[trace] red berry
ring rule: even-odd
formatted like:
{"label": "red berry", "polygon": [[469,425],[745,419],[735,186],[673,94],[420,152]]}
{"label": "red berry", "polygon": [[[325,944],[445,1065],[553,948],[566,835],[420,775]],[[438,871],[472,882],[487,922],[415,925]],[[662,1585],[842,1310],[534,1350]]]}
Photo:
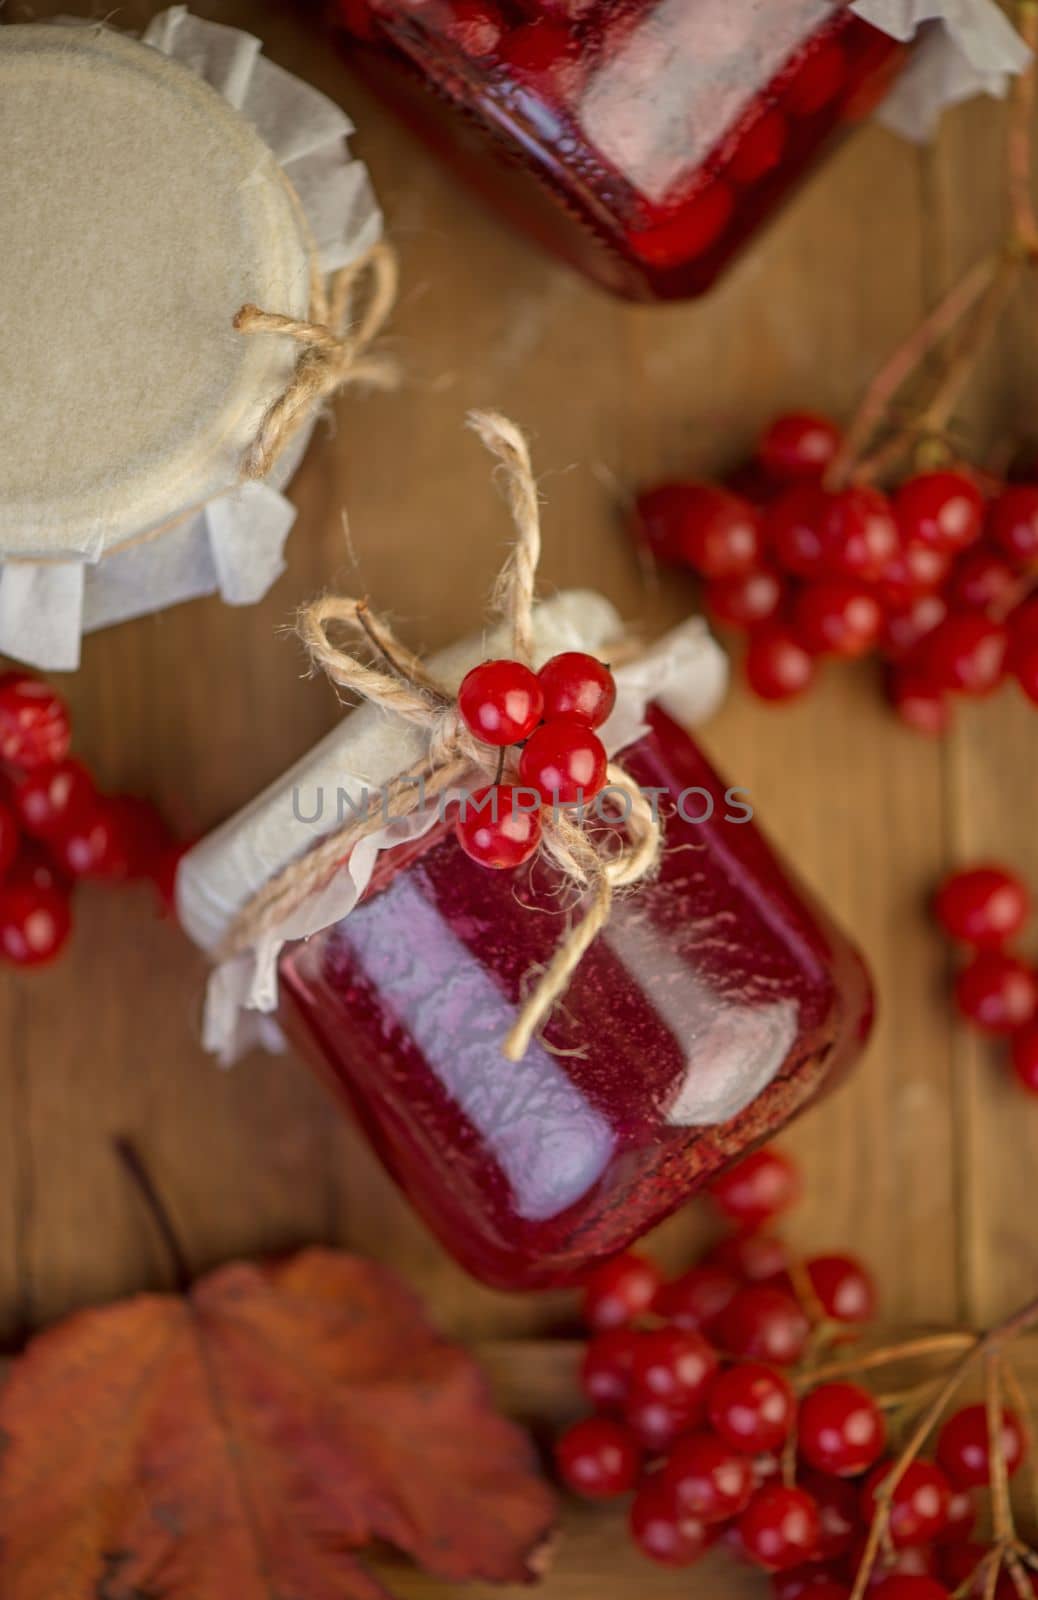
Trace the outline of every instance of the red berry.
{"label": "red berry", "polygon": [[[966,1540],[971,1532],[977,1520],[977,1506],[970,1491],[952,1487],[948,1511],[948,1520],[938,1540],[943,1545],[953,1542]],[[946,1577],[948,1573],[942,1572],[942,1576]]]}
{"label": "red berry", "polygon": [[831,498],[816,484],[803,484],[792,488],[777,497],[765,513],[764,532],[766,545],[783,571],[797,577],[809,579],[820,577],[823,571],[822,529],[827,517]]}
{"label": "red berry", "polygon": [[967,695],[984,696],[996,690],[1004,675],[1008,645],[1008,632],[1004,625],[975,612],[951,614],[929,634],[922,649],[926,674],[941,688]]}
{"label": "red berry", "polygon": [[813,1292],[827,1317],[835,1321],[855,1324],[868,1322],[875,1316],[877,1299],[875,1285],[871,1275],[860,1261],[848,1255],[830,1255],[813,1258],[805,1264]]}
{"label": "red berry", "polygon": [[805,1461],[817,1471],[838,1477],[854,1477],[865,1471],[877,1461],[886,1445],[886,1431],[883,1416],[871,1395],[858,1384],[834,1382],[822,1385],[807,1394],[801,1404],[798,1419],[798,1447]]}
{"label": "red berry", "polygon": [[934,911],[939,924],[950,937],[977,948],[998,948],[1019,933],[1027,920],[1030,910],[1029,895],[1019,876],[1000,866],[987,865],[953,872],[942,883],[935,896]]}
{"label": "red berry", "polygon": [[1038,704],[1038,601],[1031,601],[1019,606],[1010,619],[1010,667],[1023,691],[1034,703]]}
{"label": "red berry", "polygon": [[4,877],[14,861],[18,851],[20,839],[20,830],[15,816],[8,806],[0,802],[0,880]]}
{"label": "red berry", "polygon": [[764,1283],[786,1272],[790,1260],[788,1247],[779,1236],[760,1233],[741,1233],[722,1238],[712,1246],[704,1260],[711,1265],[720,1267],[749,1283]]}
{"label": "red berry", "polygon": [[773,568],[761,567],[742,576],[710,581],[704,592],[704,604],[711,616],[719,623],[743,629],[751,629],[774,618],[781,610],[785,596],[785,586],[780,575]]}
{"label": "red berry", "polygon": [[841,1580],[837,1569],[816,1560],[803,1566],[792,1568],[785,1572],[771,1574],[770,1581],[774,1600],[803,1600],[807,1595],[812,1600],[850,1600],[851,1590],[849,1585]]}
{"label": "red berry", "polygon": [[719,1366],[718,1354],[701,1335],[693,1330],[668,1327],[643,1334],[635,1348],[631,1372],[631,1402],[651,1397],[681,1412],[690,1423],[699,1421],[705,1414],[707,1392]]}
{"label": "red berry", "polygon": [[737,1277],[724,1269],[704,1262],[690,1269],[677,1279],[663,1287],[656,1299],[654,1308],[658,1314],[677,1327],[709,1333],[712,1325],[733,1297],[740,1285]]}
{"label": "red berry", "polygon": [[128,875],[134,878],[153,877],[162,871],[166,854],[176,842],[154,804],[150,801],[133,795],[118,795],[108,799],[106,805],[112,816],[123,854],[128,864]]}
{"label": "red berry", "polygon": [[981,1031],[995,1035],[1012,1034],[1032,1021],[1038,1011],[1038,981],[1030,968],[1017,958],[996,949],[980,952],[959,974],[955,984],[955,999],[963,1017]]}
{"label": "red berry", "polygon": [[834,579],[810,584],[804,588],[798,598],[794,613],[794,623],[797,636],[806,649],[815,654],[831,653],[844,658],[857,658],[869,652],[877,642],[883,625],[883,614],[879,603],[869,588],[862,584]]}
{"label": "red berry", "polygon": [[443,30],[446,37],[466,55],[477,59],[494,54],[500,44],[504,29],[504,22],[498,9],[484,0],[452,0],[452,6],[444,21]]}
{"label": "red berry", "polygon": [[0,759],[24,771],[54,764],[64,759],[68,751],[71,735],[69,715],[64,702],[46,682],[21,673],[8,673],[0,681]]}
{"label": "red berry", "polygon": [[841,444],[841,432],[831,420],[817,414],[795,412],[782,415],[775,419],[761,437],[756,456],[769,475],[777,481],[789,483],[819,481],[836,456]]}
{"label": "red berry", "polygon": [[569,719],[593,729],[604,723],[612,711],[616,701],[616,684],[610,669],[595,658],[583,652],[571,651],[554,656],[539,670],[538,679],[543,695],[543,716],[546,721]]}
{"label": "red berry", "polygon": [[985,611],[1011,601],[1019,582],[1018,575],[1008,560],[988,545],[982,544],[965,552],[956,564],[948,586],[947,597],[952,607],[957,610],[978,610]]}
{"label": "red berry", "polygon": [[556,1462],[560,1477],[568,1488],[585,1498],[599,1500],[614,1498],[629,1492],[636,1484],[641,1465],[641,1451],[635,1437],[620,1423],[607,1418],[593,1417],[574,1424],[556,1442]]}
{"label": "red berry", "polygon": [[565,23],[544,19],[507,31],[498,54],[499,62],[519,83],[550,103],[564,105],[580,93],[584,75],[580,52],[575,36]]}
{"label": "red berry", "polygon": [[664,1482],[683,1511],[708,1524],[728,1521],[739,1515],[749,1502],[755,1487],[753,1464],[748,1457],[736,1451],[711,1432],[701,1432],[679,1439],[664,1469]]}
{"label": "red berry", "polygon": [[860,1487],[854,1482],[803,1468],[798,1475],[798,1482],[814,1499],[818,1508],[821,1528],[819,1555],[822,1560],[834,1562],[847,1555],[853,1549],[861,1527],[859,1510]]}
{"label": "red berry", "polygon": [[[869,1581],[867,1592],[871,1597],[882,1583],[893,1577],[936,1577],[938,1570],[937,1545],[904,1547],[888,1555],[880,1554]],[[850,1553],[848,1565],[852,1572],[856,1572],[860,1566],[866,1549],[867,1535],[863,1532]]]}
{"label": "red berry", "polygon": [[67,877],[62,874],[50,854],[38,843],[30,839],[24,839],[21,844],[17,856],[8,870],[4,881],[5,887],[56,890],[67,896],[71,886]]}
{"label": "red berry", "polygon": [[71,911],[68,895],[59,889],[17,884],[0,886],[0,958],[19,966],[31,967],[48,963],[56,958],[71,932]]}
{"label": "red berry", "polygon": [[782,1374],[767,1366],[748,1363],[734,1365],[721,1372],[715,1379],[708,1394],[707,1407],[710,1424],[719,1437],[733,1448],[754,1455],[777,1451],[785,1444],[792,1428],[796,1407],[792,1389]]}
{"label": "red berry", "polygon": [[896,1575],[884,1578],[872,1592],[873,1600],[950,1600],[949,1591],[941,1584],[930,1577],[919,1575]]}
{"label": "red berry", "polygon": [[561,718],[541,726],[529,739],[520,755],[519,770],[523,784],[538,792],[546,804],[566,804],[594,799],[606,783],[608,758],[601,741],[593,731],[574,720]]}
{"label": "red berry", "polygon": [[942,595],[930,593],[915,596],[905,604],[890,608],[883,617],[880,638],[881,646],[888,656],[896,660],[905,658],[944,621],[948,614],[948,605]]}
{"label": "red berry", "polygon": [[972,1597],[976,1591],[972,1586],[966,1587],[976,1575],[989,1551],[989,1546],[963,1539],[942,1547],[940,1554],[940,1576],[952,1591],[962,1590]]}
{"label": "red berry", "polygon": [[720,1174],[709,1186],[708,1191],[714,1203],[727,1219],[741,1227],[754,1230],[795,1204],[802,1194],[802,1182],[798,1168],[790,1159],[772,1146],[752,1152]]}
{"label": "red berry", "polygon": [[723,488],[703,484],[687,504],[681,540],[681,550],[684,558],[697,573],[708,579],[721,579],[741,576],[757,568],[761,553],[761,531],[757,512],[747,501]]}
{"label": "red berry", "polygon": [[1028,568],[1038,564],[1038,485],[1022,484],[1008,486],[994,503],[990,512],[988,529],[991,538],[1010,558],[1019,567]]}
{"label": "red berry", "polygon": [[130,872],[130,863],[126,851],[119,809],[108,799],[95,795],[91,804],[78,807],[61,831],[48,840],[48,847],[62,870],[71,878],[92,878],[112,881],[127,878]]}
{"label": "red berry", "polygon": [[891,673],[888,680],[888,695],[899,718],[915,731],[931,737],[938,737],[948,730],[951,720],[951,707],[947,694],[927,676],[916,668],[902,666]]}
{"label": "red berry", "polygon": [[[936,1454],[937,1462],[955,1488],[962,1490],[989,1486],[991,1479],[991,1465],[986,1407],[980,1403],[961,1409],[948,1418],[939,1434]],[[1022,1463],[1025,1451],[1023,1431],[1015,1414],[1007,1409],[1002,1411],[1001,1449],[1009,1476],[1016,1472]]]}
{"label": "red berry", "polygon": [[[941,1534],[947,1524],[950,1500],[950,1487],[944,1474],[936,1465],[917,1459],[910,1464],[894,1488],[889,1523],[891,1540],[896,1548],[929,1544]],[[877,1490],[891,1472],[890,1463],[882,1463],[868,1476],[862,1494],[862,1517],[870,1527],[877,1511]]]}
{"label": "red berry", "polygon": [[26,774],[13,788],[13,799],[22,827],[33,836],[47,838],[68,830],[81,820],[95,803],[96,793],[92,778],[81,762],[70,758],[51,766],[39,768]]}
{"label": "red berry", "polygon": [[907,542],[918,542],[941,550],[958,552],[973,544],[980,536],[983,524],[984,506],[983,496],[971,478],[960,472],[946,470],[921,474],[906,481],[899,489],[894,500],[894,510],[903,539]]}
{"label": "red berry", "polygon": [[662,1284],[662,1275],[655,1263],[643,1256],[630,1252],[614,1257],[594,1269],[585,1282],[583,1320],[590,1330],[599,1331],[628,1326],[649,1312]]}
{"label": "red berry", "polygon": [[906,543],[899,535],[897,547],[885,564],[876,584],[877,594],[883,605],[891,607],[905,607],[922,595],[933,595],[947,579],[953,559],[951,554],[917,542]]}
{"label": "red berry", "polygon": [[796,71],[786,90],[785,103],[791,114],[798,117],[813,116],[830,104],[840,93],[846,81],[848,70],[847,58],[839,42],[834,39],[824,39],[814,46]]}
{"label": "red berry", "polygon": [[1038,1024],[1030,1024],[1014,1034],[1011,1041],[1011,1058],[1013,1070],[1018,1081],[1028,1092],[1038,1095]]}
{"label": "red berry", "polygon": [[763,1285],[755,1285],[741,1289],[718,1320],[717,1335],[722,1347],[737,1357],[785,1366],[794,1364],[802,1355],[810,1330],[809,1322],[803,1310],[788,1293]]}
{"label": "red berry", "polygon": [[643,1554],[664,1566],[685,1567],[699,1559],[711,1545],[716,1533],[700,1521],[682,1513],[661,1474],[655,1474],[643,1484],[632,1504],[630,1515],[630,1530],[633,1541]]}
{"label": "red berry", "polygon": [[631,247],[641,259],[659,268],[678,266],[704,255],[723,235],[735,209],[735,196],[729,184],[713,179],[666,217],[632,231],[628,236]]}
{"label": "red berry", "polygon": [[611,1328],[600,1333],[588,1343],[581,1369],[580,1383],[583,1393],[597,1410],[622,1410],[630,1391],[632,1362],[639,1334],[627,1327]]}
{"label": "red berry", "polygon": [[632,532],[637,542],[644,544],[658,560],[684,565],[682,549],[685,520],[697,498],[698,485],[674,481],[643,492],[637,497],[632,520]]}
{"label": "red berry", "polygon": [[748,1557],[756,1564],[770,1571],[786,1570],[811,1559],[817,1552],[821,1535],[820,1520],[816,1504],[804,1490],[773,1483],[759,1489],[740,1519],[739,1532]]}
{"label": "red berry", "polygon": [[759,181],[779,164],[788,141],[788,124],[777,108],[764,111],[739,137],[727,169],[728,176],[740,185],[749,186]]}
{"label": "red berry", "polygon": [[517,791],[509,785],[494,785],[481,788],[464,797],[460,804],[455,827],[459,845],[471,859],[484,867],[501,870],[517,868],[535,854],[541,842],[542,828],[540,813],[520,805]]}
{"label": "red berry", "polygon": [[658,1398],[650,1393],[631,1393],[624,1410],[624,1421],[641,1446],[649,1455],[656,1456],[667,1453],[681,1435],[696,1425],[698,1418],[679,1406]]}
{"label": "red berry", "polygon": [[886,497],[876,490],[865,487],[848,488],[828,498],[820,531],[822,568],[826,575],[868,581],[879,579],[899,548],[898,530]]}
{"label": "red berry", "polygon": [[542,687],[534,673],[520,662],[508,660],[492,660],[473,668],[462,681],[458,695],[458,705],[461,718],[474,737],[486,744],[496,747],[507,746],[527,739],[540,722],[543,709]]}
{"label": "red berry", "polygon": [[375,27],[371,9],[370,0],[337,0],[337,14],[347,29],[358,38],[370,40],[375,38]]}
{"label": "red berry", "polygon": [[802,645],[792,630],[779,624],[766,624],[751,636],[745,660],[745,672],[750,687],[759,698],[769,701],[788,700],[804,692],[813,682],[816,671],[815,658]]}

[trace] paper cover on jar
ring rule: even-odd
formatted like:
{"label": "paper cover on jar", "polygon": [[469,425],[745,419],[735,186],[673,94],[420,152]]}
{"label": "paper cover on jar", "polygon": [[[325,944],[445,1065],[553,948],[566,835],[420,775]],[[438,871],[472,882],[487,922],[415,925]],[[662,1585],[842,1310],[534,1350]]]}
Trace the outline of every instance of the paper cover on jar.
{"label": "paper cover on jar", "polygon": [[75,667],[82,633],[213,591],[234,605],[255,602],[278,576],[294,510],[281,493],[303,453],[316,411],[261,481],[241,482],[241,461],[262,416],[292,376],[299,350],[285,337],[245,338],[231,322],[247,301],[301,320],[309,315],[312,268],[328,274],[360,258],[379,238],[382,222],[363,166],[349,157],[350,120],[326,97],[263,57],[259,40],[174,7],[154,18],[140,41],[106,27],[70,20],[0,29],[0,211],[12,244],[0,265],[0,341],[9,375],[0,399],[0,650],[44,669]]}
{"label": "paper cover on jar", "polygon": [[[203,949],[214,951],[236,914],[259,888],[341,822],[340,806],[360,800],[420,762],[426,745],[421,731],[368,704],[350,713],[320,744],[248,806],[196,846],[183,860],[177,882],[177,911],[183,927]],[[380,851],[423,836],[437,823],[441,807],[431,804],[364,838],[332,879],[304,900],[277,929],[248,951],[218,966],[210,979],[204,1034],[206,1047],[230,1061],[253,1043],[277,1045],[279,1035],[267,1016],[277,1005],[277,959],[286,942],[309,936],[348,915],[362,897]],[[706,720],[721,703],[727,684],[727,658],[697,617],[670,632],[631,663],[616,668],[617,705],[600,734],[611,755],[629,746],[645,732],[644,707],[654,699],[686,726]],[[562,650],[582,649],[608,658],[610,645],[620,637],[620,617],[605,598],[591,591],[570,591],[542,603],[535,613],[535,666]],[[505,646],[506,632],[495,629],[438,653],[429,664],[438,681],[455,688],[469,668]]]}

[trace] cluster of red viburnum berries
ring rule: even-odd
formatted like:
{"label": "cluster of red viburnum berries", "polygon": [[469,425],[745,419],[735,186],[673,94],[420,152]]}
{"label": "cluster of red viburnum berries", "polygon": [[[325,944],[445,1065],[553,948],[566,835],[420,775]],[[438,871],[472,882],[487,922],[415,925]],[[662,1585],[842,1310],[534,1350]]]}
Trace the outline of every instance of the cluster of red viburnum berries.
{"label": "cluster of red viburnum berries", "polygon": [[998,865],[983,865],[953,873],[939,888],[934,903],[935,920],[951,939],[968,948],[971,954],[955,980],[955,999],[960,1012],[970,1024],[986,1035],[1009,1039],[1011,1062],[1018,1082],[1031,1093],[1038,1094],[1038,971],[1008,947],[1026,925],[1030,912],[1030,895],[1018,874]]}
{"label": "cluster of red viburnum berries", "polygon": [[85,764],[70,755],[71,723],[67,705],[47,683],[22,671],[0,675],[0,959],[26,968],[53,961],[68,939],[72,925],[71,896],[77,879],[119,880],[150,879],[168,905],[180,847],[151,803],[133,796],[101,794]]}
{"label": "cluster of red viburnum berries", "polygon": [[615,704],[616,686],[609,668],[587,653],[572,651],[554,656],[536,673],[519,661],[495,658],[472,669],[461,683],[457,704],[462,721],[477,741],[499,751],[503,768],[506,750],[516,747],[518,785],[499,781],[473,792],[462,801],[456,825],[458,839],[465,852],[479,864],[496,869],[516,868],[536,853],[542,838],[541,806],[584,804],[600,793],[607,781],[608,757],[596,730],[606,721]]}
{"label": "cluster of red viburnum berries", "polygon": [[672,481],[642,493],[635,502],[634,533],[660,561],[689,568],[704,580],[704,604],[716,622],[748,633],[744,672],[753,691],[768,701],[790,700],[810,687],[824,658],[856,658],[875,653],[884,662],[889,698],[900,717],[913,728],[935,736],[948,728],[953,696],[985,696],[1011,676],[1030,701],[1038,699],[1038,482],[989,483],[962,467],[920,473],[905,480],[890,496],[865,484],[832,489],[823,482],[840,449],[840,431],[825,417],[799,412],[778,417],[760,438],[754,460],[724,485]]}
{"label": "cluster of red viburnum berries", "polygon": [[[813,1380],[802,1362],[819,1328],[837,1336],[875,1316],[876,1291],[867,1269],[851,1255],[823,1255],[798,1263],[768,1226],[801,1192],[797,1168],[774,1148],[753,1153],[714,1182],[710,1197],[732,1228],[696,1265],[669,1282],[646,1256],[628,1252],[596,1269],[585,1287],[584,1317],[590,1336],[582,1366],[581,1387],[595,1414],[571,1426],[556,1442],[557,1470],[568,1489],[592,1501],[630,1497],[629,1524],[633,1541],[649,1559],[675,1567],[690,1565],[716,1544],[769,1573],[777,1600],[849,1600],[876,1507],[877,1490],[893,1467],[884,1412],[863,1382]],[[873,1600],[948,1600],[953,1592],[966,1593],[988,1550],[973,1537],[978,1511],[976,1492],[987,1488],[991,1475],[986,1407],[972,1404],[947,1417],[938,1435],[934,1460],[914,1460],[895,1485],[888,1534],[868,1587]],[[1025,1454],[1024,1431],[1017,1416],[1005,1409],[1002,1447],[1008,1473],[1018,1471]],[[998,1600],[1017,1594],[1007,1573],[999,1580]]]}

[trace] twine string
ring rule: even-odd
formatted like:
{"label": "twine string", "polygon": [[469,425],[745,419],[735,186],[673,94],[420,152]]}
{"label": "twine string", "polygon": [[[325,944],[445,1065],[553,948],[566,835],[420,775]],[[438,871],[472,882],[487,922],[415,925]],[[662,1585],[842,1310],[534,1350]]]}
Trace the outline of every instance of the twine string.
{"label": "twine string", "polygon": [[234,329],[246,335],[275,334],[289,337],[301,347],[292,376],[282,393],[268,406],[242,461],[242,478],[249,480],[265,478],[283,449],[318,406],[348,384],[364,384],[383,389],[394,387],[398,376],[395,363],[372,349],[392,310],[397,295],[398,267],[395,253],[383,240],[335,273],[327,290],[321,272],[311,268],[310,320],[296,319],[246,303],[233,318]]}
{"label": "twine string", "polygon": [[[297,625],[310,659],[335,685],[423,730],[429,743],[421,769],[400,775],[373,799],[362,817],[354,818],[283,869],[254,895],[238,914],[216,954],[219,961],[230,959],[278,928],[315,891],[322,887],[360,841],[477,777],[487,782],[491,752],[471,735],[458,714],[456,700],[364,601],[328,596],[304,608]],[[622,803],[623,835],[610,828],[601,839],[583,827],[583,819],[556,806],[542,812],[542,852],[580,893],[580,911],[523,1004],[501,1048],[508,1059],[518,1062],[569,985],[587,950],[609,920],[616,891],[646,879],[657,867],[662,844],[660,824],[638,786],[617,762],[608,765],[607,788]],[[534,646],[533,603],[541,540],[537,490],[526,442],[516,425],[498,414],[477,412],[468,421],[502,469],[517,538],[494,589],[494,604],[508,623],[516,658],[532,662]],[[332,638],[342,630],[359,636],[374,648],[380,663],[371,666]],[[515,777],[505,766],[504,782]]]}

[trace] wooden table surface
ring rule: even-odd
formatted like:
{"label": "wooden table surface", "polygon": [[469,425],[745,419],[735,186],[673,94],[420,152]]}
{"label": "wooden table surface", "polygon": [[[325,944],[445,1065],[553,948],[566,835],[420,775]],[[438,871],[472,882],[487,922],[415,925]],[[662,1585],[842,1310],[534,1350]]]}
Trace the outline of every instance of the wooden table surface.
{"label": "wooden table surface", "polygon": [[[482,450],[461,424],[470,406],[496,406],[530,430],[546,499],[544,577],[549,587],[593,582],[650,631],[687,613],[694,595],[681,579],[647,593],[616,517],[616,489],[675,472],[715,472],[733,465],[776,410],[806,404],[846,417],[878,361],[958,272],[996,239],[1002,216],[1000,111],[988,102],[954,112],[934,148],[918,151],[873,128],[849,143],[708,301],[670,308],[632,308],[605,297],[492,220],[367,96],[300,7],[208,0],[198,10],[258,32],[272,56],[349,107],[402,258],[402,298],[391,341],[407,375],[400,393],[340,399],[293,485],[300,517],[288,545],[288,572],[261,606],[236,610],[207,599],[89,639],[80,672],[65,683],[74,707],[77,748],[110,784],[151,792],[183,828],[201,831],[225,817],[314,742],[337,716],[332,691],[304,676],[299,646],[282,631],[297,605],[326,586],[370,594],[417,647],[434,647],[473,627],[501,558],[507,522]],[[807,1247],[852,1246],[877,1266],[891,1321],[988,1320],[1033,1292],[1038,1274],[1038,1107],[1012,1090],[1001,1055],[955,1026],[946,997],[950,959],[923,912],[927,890],[949,865],[991,855],[1018,865],[1038,887],[1038,717],[1014,691],[961,713],[954,734],[936,745],[904,731],[886,711],[869,668],[835,669],[806,703],[776,712],[736,690],[702,739],[733,780],[748,788],[770,832],[853,931],[873,963],[882,1009],[873,1042],[858,1075],[784,1140],[803,1162],[810,1187],[790,1231]],[[566,1299],[510,1298],[477,1288],[443,1256],[296,1060],[252,1058],[224,1073],[202,1054],[197,1037],[205,966],[171,925],[153,920],[143,896],[85,892],[71,953],[51,972],[0,975],[0,1333],[165,1279],[165,1263],[148,1221],[111,1154],[112,1135],[128,1130],[144,1151],[197,1266],[318,1239],[386,1257],[428,1295],[442,1324],[470,1338],[515,1335],[556,1324]],[[961,415],[980,454],[1029,427],[1037,377],[1032,304],[1011,315]],[[659,1250],[678,1261],[703,1227],[695,1207],[661,1231]],[[125,5],[113,20],[135,27],[157,6]],[[616,1594],[651,1592],[636,1576]],[[686,1592],[671,1579],[651,1593]]]}

